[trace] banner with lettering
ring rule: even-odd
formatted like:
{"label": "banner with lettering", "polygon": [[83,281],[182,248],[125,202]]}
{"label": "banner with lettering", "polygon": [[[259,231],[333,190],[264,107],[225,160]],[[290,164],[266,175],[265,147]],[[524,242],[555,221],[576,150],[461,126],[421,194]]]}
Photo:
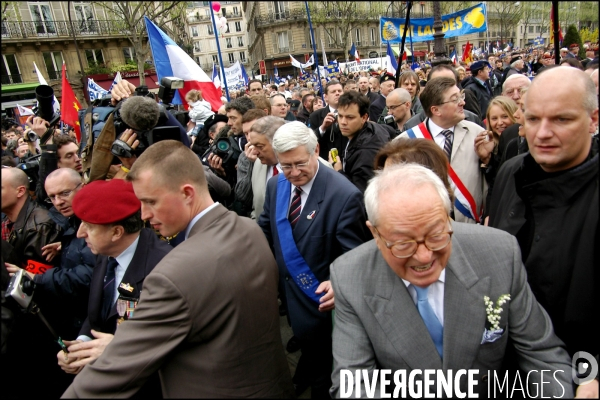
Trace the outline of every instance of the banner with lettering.
{"label": "banner with lettering", "polygon": [[[486,6],[483,2],[472,7],[442,16],[443,32],[446,38],[459,36],[473,33],[484,32],[487,30],[486,12]],[[380,26],[381,36],[384,42],[388,40],[390,44],[397,44],[401,43],[404,30],[405,19],[395,18],[382,18],[380,20]],[[421,18],[414,19],[410,18],[410,28],[412,32],[412,41],[416,42],[433,41],[433,31],[434,18]]]}
{"label": "banner with lettering", "polygon": [[240,88],[244,86],[244,83],[242,71],[243,66],[237,61],[234,65],[224,68],[225,72],[225,76],[228,88]]}

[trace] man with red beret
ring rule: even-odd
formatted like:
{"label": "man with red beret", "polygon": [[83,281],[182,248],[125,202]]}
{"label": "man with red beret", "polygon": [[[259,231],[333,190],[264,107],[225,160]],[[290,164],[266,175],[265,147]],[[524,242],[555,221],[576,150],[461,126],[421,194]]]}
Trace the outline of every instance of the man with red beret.
{"label": "man with red beret", "polygon": [[75,341],[64,341],[68,346],[69,354],[59,352],[57,356],[59,365],[68,373],[78,374],[84,366],[100,356],[121,322],[133,316],[145,278],[168,252],[173,248],[165,242],[160,240],[152,230],[143,227],[141,216],[141,203],[136,197],[131,183],[120,179],[115,179],[108,181],[94,181],[80,189],[73,199],[72,208],[76,216],[82,221],[76,237],[84,238],[92,253],[98,255],[92,277],[87,318],[83,324],[79,335]]}
{"label": "man with red beret", "polygon": [[569,50],[565,58],[573,58],[579,60],[580,60],[579,55],[578,57],[579,49],[579,45],[576,43],[574,43],[569,46]]}

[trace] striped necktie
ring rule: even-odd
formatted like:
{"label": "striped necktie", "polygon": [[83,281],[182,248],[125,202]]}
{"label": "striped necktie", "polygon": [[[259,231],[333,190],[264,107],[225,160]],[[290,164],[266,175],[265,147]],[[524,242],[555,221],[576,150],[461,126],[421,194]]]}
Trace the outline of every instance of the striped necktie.
{"label": "striped necktie", "polygon": [[301,211],[301,197],[302,189],[296,186],[295,190],[290,207],[290,210],[288,218],[293,229],[299,219]]}
{"label": "striped necktie", "polygon": [[104,279],[103,302],[103,316],[105,320],[110,316],[110,312],[111,308],[112,308],[115,290],[115,275],[116,267],[119,265],[115,258],[109,257],[106,274]]}
{"label": "striped necktie", "polygon": [[453,132],[450,130],[443,130],[441,133],[445,136],[445,140],[443,150],[447,157],[449,162],[451,161],[452,148],[453,140]]}

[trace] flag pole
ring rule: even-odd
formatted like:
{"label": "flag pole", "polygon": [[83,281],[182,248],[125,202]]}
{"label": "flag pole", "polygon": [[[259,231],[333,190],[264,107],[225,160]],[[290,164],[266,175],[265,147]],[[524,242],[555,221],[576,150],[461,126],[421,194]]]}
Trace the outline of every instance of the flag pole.
{"label": "flag pole", "polygon": [[[209,1],[209,6],[211,10],[211,17],[214,31],[217,45],[217,48],[220,66],[221,72],[223,77],[225,77],[224,64],[223,66],[222,56],[220,48],[219,38],[215,20],[214,11],[212,7],[212,1]],[[226,97],[229,102],[230,98],[227,84],[226,79],[223,79],[222,85],[223,84],[224,85],[226,92]]]}
{"label": "flag pole", "polygon": [[316,49],[316,44],[311,19],[308,3],[309,2],[305,1],[305,5],[306,9],[310,32],[312,40],[313,47],[313,51],[315,59],[314,61],[316,66],[317,71],[317,75],[319,82],[318,81],[320,88],[321,86],[321,94],[323,102],[325,102],[324,95],[324,87],[322,87],[320,72],[319,68],[318,57]]}
{"label": "flag pole", "polygon": [[404,50],[406,39],[407,29],[411,28],[409,24],[410,22],[410,11],[412,7],[412,1],[407,1],[406,17],[402,39],[399,51],[398,62],[398,68],[396,72],[395,83],[395,87],[399,87],[399,82],[402,69],[402,59],[404,54]]}
{"label": "flag pole", "polygon": [[490,48],[489,35],[488,16],[488,11],[487,2],[488,1],[484,2],[485,8],[485,13],[486,33],[486,37],[487,41],[486,48],[488,55],[489,58],[490,54]]}
{"label": "flag pole", "polygon": [[379,18],[380,24],[379,32],[380,36],[380,50],[379,55],[380,61],[379,66],[380,64],[380,70],[383,69],[383,64],[382,59],[383,57],[381,56],[382,52],[382,40],[383,40],[381,32],[382,32],[381,24],[381,20],[382,16],[380,14]]}

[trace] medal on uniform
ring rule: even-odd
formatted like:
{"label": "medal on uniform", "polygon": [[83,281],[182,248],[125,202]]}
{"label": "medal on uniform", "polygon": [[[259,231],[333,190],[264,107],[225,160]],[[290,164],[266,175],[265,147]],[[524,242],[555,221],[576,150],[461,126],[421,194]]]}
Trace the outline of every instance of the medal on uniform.
{"label": "medal on uniform", "polygon": [[119,317],[117,320],[117,326],[124,321],[132,318],[136,307],[138,302],[137,298],[119,296],[117,303],[117,310]]}

